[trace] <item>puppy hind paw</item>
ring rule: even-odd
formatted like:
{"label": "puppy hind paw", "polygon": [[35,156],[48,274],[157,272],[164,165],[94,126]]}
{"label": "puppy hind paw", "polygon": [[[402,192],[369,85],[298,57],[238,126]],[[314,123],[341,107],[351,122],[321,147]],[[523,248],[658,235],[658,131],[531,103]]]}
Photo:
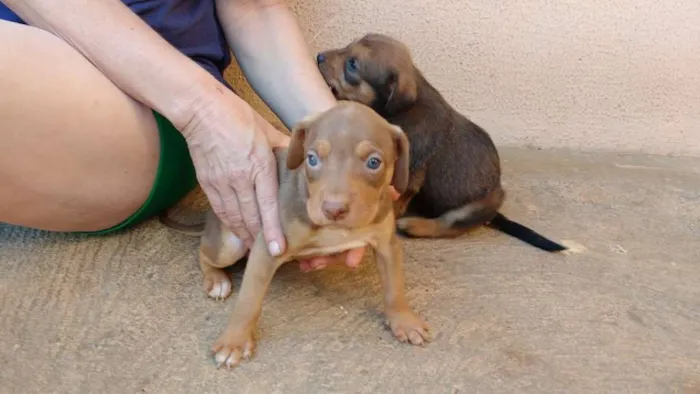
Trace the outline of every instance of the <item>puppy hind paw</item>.
{"label": "puppy hind paw", "polygon": [[217,270],[209,272],[204,275],[204,287],[205,291],[210,298],[217,300],[225,300],[232,292],[233,284],[224,270]]}

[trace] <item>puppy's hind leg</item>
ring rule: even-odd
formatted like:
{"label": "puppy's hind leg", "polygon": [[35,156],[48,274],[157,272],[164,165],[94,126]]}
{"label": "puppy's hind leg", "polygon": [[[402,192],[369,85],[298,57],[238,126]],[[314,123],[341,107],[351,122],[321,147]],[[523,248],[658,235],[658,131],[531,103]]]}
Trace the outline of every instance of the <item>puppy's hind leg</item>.
{"label": "puppy's hind leg", "polygon": [[442,238],[455,237],[465,233],[472,229],[488,222],[496,215],[502,203],[504,195],[501,189],[493,190],[487,197],[479,201],[467,204],[457,209],[451,210],[436,218],[410,217],[401,218],[397,220],[397,229],[403,236],[418,238]]}
{"label": "puppy's hind leg", "polygon": [[203,277],[204,290],[210,298],[217,299],[225,299],[231,294],[233,285],[229,276],[223,269],[232,265],[244,257],[247,252],[247,248],[239,238],[224,226],[212,211],[207,213],[207,219],[203,235],[201,237],[199,251],[199,262]]}

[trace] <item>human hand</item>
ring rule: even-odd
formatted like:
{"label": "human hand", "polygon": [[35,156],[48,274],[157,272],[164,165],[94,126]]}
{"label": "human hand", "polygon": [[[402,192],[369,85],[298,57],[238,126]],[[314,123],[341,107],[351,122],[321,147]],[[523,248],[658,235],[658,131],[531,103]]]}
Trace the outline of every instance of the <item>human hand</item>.
{"label": "human hand", "polygon": [[250,248],[257,234],[262,230],[270,252],[274,257],[284,252],[286,244],[279,221],[277,194],[278,188],[277,167],[272,148],[285,145],[287,137],[272,126],[244,101],[226,89],[220,88],[215,98],[207,100],[198,109],[182,131],[188,145],[199,182],[209,201],[213,210],[226,226]]}
{"label": "human hand", "polygon": [[[208,199],[213,210],[226,226],[243,241],[247,248],[251,247],[256,235],[262,229],[271,254],[275,256],[284,252],[286,244],[279,222],[277,195],[277,166],[272,148],[288,146],[289,137],[273,127],[244,101],[228,91],[222,91],[221,101],[202,106],[202,110],[198,112],[182,131],[187,141],[200,184]],[[328,256],[320,256],[300,261],[301,271],[319,270],[333,264],[344,263],[351,268],[356,268],[363,259],[365,248],[358,248]],[[392,199],[397,200],[400,195],[392,186]]]}

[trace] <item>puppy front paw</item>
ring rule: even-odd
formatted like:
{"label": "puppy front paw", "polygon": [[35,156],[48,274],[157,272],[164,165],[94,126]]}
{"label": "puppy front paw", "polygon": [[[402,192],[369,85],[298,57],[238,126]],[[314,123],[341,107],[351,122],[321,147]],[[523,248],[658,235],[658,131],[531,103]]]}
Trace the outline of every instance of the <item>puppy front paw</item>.
{"label": "puppy front paw", "polygon": [[423,345],[432,340],[429,326],[424,320],[415,313],[409,309],[402,309],[404,310],[390,311],[386,312],[386,322],[396,339],[403,343],[409,342],[414,345]]}
{"label": "puppy front paw", "polygon": [[224,366],[228,369],[239,365],[242,360],[248,360],[253,355],[256,345],[252,329],[227,329],[217,340],[214,344],[211,349],[214,354],[214,358],[217,364],[217,368]]}
{"label": "puppy front paw", "polygon": [[210,268],[204,275],[204,287],[205,291],[210,298],[217,300],[222,300],[227,298],[231,294],[233,285],[231,280],[228,275],[224,270],[216,268]]}

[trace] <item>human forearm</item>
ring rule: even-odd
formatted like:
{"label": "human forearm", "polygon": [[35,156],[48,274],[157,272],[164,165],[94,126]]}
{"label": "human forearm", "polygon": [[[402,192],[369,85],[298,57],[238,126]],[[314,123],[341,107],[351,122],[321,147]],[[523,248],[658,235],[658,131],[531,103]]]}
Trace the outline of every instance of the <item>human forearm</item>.
{"label": "human forearm", "polygon": [[118,87],[137,100],[165,115],[181,129],[190,121],[199,101],[204,101],[205,97],[214,95],[220,83],[200,67],[175,49],[118,0],[4,0],[5,4],[23,18],[29,24],[48,31],[60,37],[79,51]]}
{"label": "human forearm", "polygon": [[248,81],[258,94],[289,128],[308,115],[325,110],[335,104],[335,100],[317,68],[293,13],[282,0],[216,0],[217,11],[228,41]]}

